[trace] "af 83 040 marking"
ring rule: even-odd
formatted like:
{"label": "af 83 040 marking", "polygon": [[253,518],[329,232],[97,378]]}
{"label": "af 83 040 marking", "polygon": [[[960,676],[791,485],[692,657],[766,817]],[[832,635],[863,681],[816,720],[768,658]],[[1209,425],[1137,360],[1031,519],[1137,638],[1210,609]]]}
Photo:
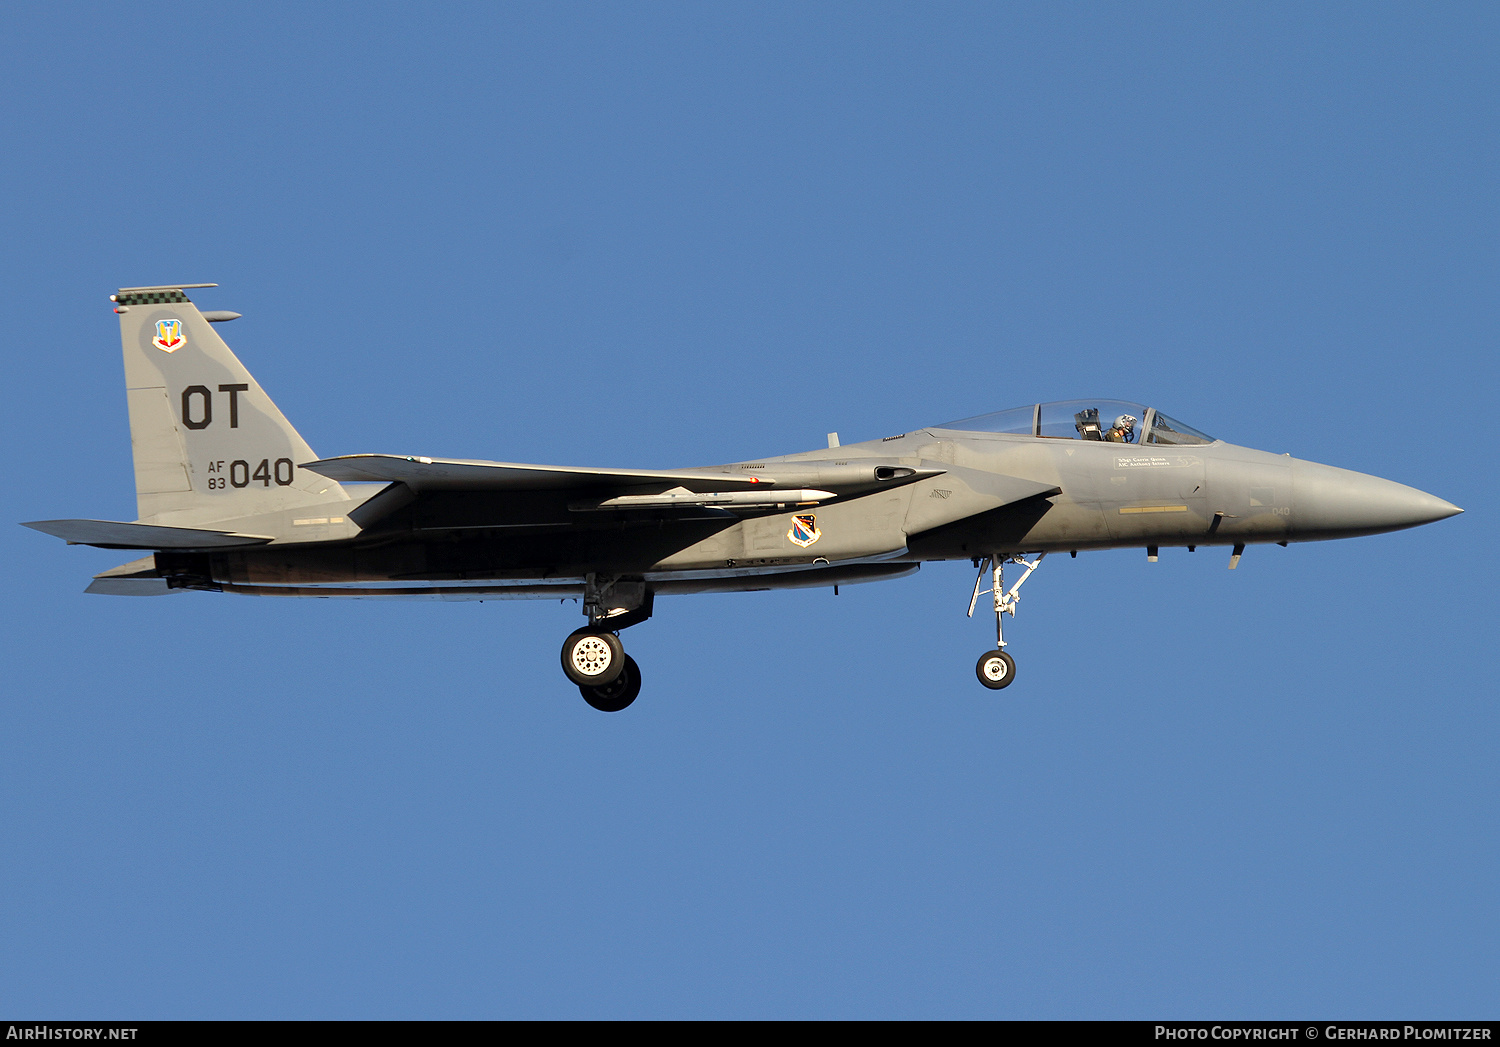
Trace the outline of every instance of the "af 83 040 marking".
{"label": "af 83 040 marking", "polygon": [[277,458],[273,464],[269,458],[262,458],[253,468],[248,460],[235,460],[227,463],[221,460],[208,463],[206,471],[209,478],[208,486],[209,490],[243,489],[257,482],[268,488],[272,483],[284,487],[292,485],[295,474],[295,465],[289,458]]}

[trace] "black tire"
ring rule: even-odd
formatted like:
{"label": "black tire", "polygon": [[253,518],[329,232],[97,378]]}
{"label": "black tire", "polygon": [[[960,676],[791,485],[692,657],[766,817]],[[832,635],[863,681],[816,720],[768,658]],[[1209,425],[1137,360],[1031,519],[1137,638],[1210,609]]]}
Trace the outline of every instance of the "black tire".
{"label": "black tire", "polygon": [[598,687],[610,684],[620,675],[626,658],[621,642],[615,634],[598,628],[582,628],[569,635],[562,646],[561,659],[563,671],[570,681],[581,687]]}
{"label": "black tire", "polygon": [[993,690],[1003,689],[1013,681],[1015,676],[1015,661],[1002,650],[997,649],[987,652],[981,656],[976,665],[976,674],[981,683]]}
{"label": "black tire", "polygon": [[624,655],[620,673],[612,683],[600,686],[580,686],[580,691],[585,701],[594,709],[604,712],[618,712],[628,707],[641,692],[641,678],[638,666],[631,656]]}

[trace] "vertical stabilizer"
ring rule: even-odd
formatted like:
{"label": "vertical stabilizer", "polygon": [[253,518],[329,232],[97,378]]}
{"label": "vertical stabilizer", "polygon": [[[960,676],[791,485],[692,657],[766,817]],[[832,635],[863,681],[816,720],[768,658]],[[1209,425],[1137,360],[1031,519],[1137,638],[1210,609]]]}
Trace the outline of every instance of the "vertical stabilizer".
{"label": "vertical stabilizer", "polygon": [[298,466],[318,458],[183,291],[202,284],[123,289],[112,297],[120,320],[138,504],[138,520],[146,523],[196,525],[348,500],[339,484]]}

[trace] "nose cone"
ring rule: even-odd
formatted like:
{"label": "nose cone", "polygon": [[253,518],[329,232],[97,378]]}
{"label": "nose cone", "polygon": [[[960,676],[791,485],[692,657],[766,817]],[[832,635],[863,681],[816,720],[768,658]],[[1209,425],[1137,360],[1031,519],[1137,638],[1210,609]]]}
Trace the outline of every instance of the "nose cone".
{"label": "nose cone", "polygon": [[1297,538],[1334,538],[1373,534],[1414,527],[1461,513],[1461,509],[1442,499],[1417,489],[1369,475],[1299,460],[1293,464],[1294,507],[1289,536]]}

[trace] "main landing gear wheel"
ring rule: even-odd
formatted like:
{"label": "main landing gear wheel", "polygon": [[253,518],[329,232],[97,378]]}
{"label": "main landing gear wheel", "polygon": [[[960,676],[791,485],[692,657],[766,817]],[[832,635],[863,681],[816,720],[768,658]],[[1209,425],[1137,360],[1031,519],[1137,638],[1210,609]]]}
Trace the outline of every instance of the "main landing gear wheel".
{"label": "main landing gear wheel", "polygon": [[591,627],[576,630],[564,642],[561,654],[562,668],[569,680],[583,688],[598,688],[611,684],[618,678],[629,659],[625,654],[620,640],[614,633]]}
{"label": "main landing gear wheel", "polygon": [[976,673],[981,683],[988,688],[996,690],[1005,688],[1013,681],[1015,674],[1015,663],[1010,655],[1001,650],[997,649],[983,654],[976,665]]}
{"label": "main landing gear wheel", "polygon": [[594,709],[604,712],[618,712],[629,706],[639,694],[641,689],[641,676],[635,660],[630,655],[624,655],[617,676],[611,683],[597,686],[580,685],[580,691],[585,701]]}

